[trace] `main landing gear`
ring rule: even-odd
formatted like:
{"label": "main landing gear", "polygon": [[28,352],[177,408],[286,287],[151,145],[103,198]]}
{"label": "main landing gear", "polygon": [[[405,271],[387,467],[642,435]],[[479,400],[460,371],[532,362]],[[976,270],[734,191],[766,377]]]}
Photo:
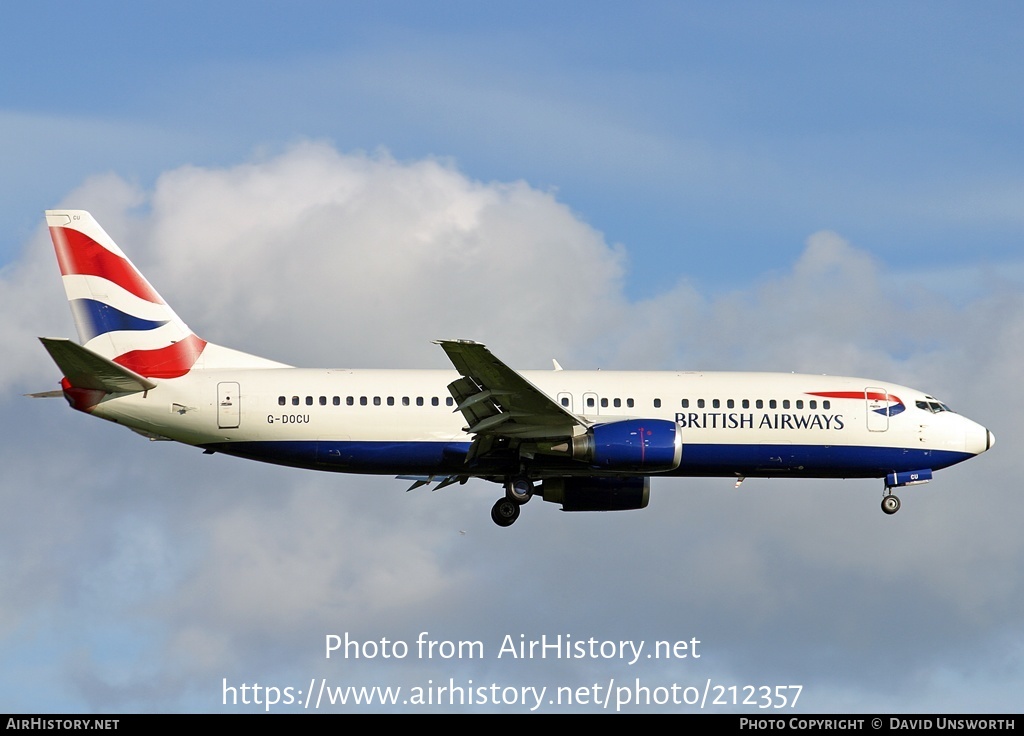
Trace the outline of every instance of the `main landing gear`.
{"label": "main landing gear", "polygon": [[505,495],[499,499],[492,508],[491,513],[492,520],[499,526],[504,527],[510,526],[519,518],[521,506],[529,501],[534,492],[534,486],[531,480],[525,476],[518,476],[509,479],[505,485]]}
{"label": "main landing gear", "polygon": [[881,508],[884,513],[888,515],[893,515],[901,508],[901,502],[899,498],[891,493],[890,489],[883,497],[881,503]]}

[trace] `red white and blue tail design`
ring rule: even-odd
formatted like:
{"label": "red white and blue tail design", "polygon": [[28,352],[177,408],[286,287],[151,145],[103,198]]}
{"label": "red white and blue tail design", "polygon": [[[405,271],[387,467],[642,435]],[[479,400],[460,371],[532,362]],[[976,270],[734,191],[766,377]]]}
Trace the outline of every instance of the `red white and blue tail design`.
{"label": "red white and blue tail design", "polygon": [[75,210],[51,210],[46,212],[46,218],[62,275],[64,285],[82,345],[95,353],[148,378],[175,378],[186,374],[201,356],[207,344],[187,327],[88,212]]}

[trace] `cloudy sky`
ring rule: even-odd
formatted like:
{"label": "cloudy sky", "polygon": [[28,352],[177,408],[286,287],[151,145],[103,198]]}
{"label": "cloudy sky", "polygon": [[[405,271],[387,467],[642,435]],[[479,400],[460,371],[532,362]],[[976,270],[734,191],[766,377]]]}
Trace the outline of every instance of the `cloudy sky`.
{"label": "cloudy sky", "polygon": [[[0,29],[0,302],[4,343],[0,493],[0,711],[222,711],[223,682],[307,690],[312,678],[340,686],[594,687],[639,680],[647,687],[801,685],[800,711],[1017,711],[1024,682],[1024,543],[1018,526],[1024,503],[1008,468],[1020,445],[1020,368],[1024,361],[1024,97],[1024,11],[1015,3],[557,3],[398,2],[95,4],[87,15],[77,3],[11,6]],[[405,494],[402,481],[272,468],[144,438],[23,393],[53,389],[60,377],[35,336],[75,335],[41,212],[48,207],[89,208],[192,328],[206,339],[300,366],[447,367],[434,338],[476,338],[518,368],[620,368],[799,371],[869,376],[926,390],[996,432],[994,451],[901,494],[905,507],[893,518],[879,511],[880,481],[749,480],[737,491],[729,479],[657,479],[647,511],[572,515],[535,500],[512,529],[497,529],[488,516],[497,491],[487,483]],[[498,659],[504,636],[700,641],[701,658],[660,661]],[[346,634],[359,641],[482,641],[483,659],[324,658],[325,636]],[[520,705],[431,709],[520,711]]]}

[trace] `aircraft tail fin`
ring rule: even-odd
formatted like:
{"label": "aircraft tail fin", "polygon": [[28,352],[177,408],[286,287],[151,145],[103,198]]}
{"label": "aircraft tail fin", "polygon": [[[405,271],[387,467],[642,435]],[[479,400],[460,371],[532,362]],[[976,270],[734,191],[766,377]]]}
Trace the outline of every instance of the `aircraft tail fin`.
{"label": "aircraft tail fin", "polygon": [[[210,344],[196,335],[177,315],[90,214],[80,210],[47,210],[46,218],[62,275],[64,285],[81,343],[93,356],[113,363],[140,377],[163,379],[181,377],[194,368],[211,367],[282,367],[278,363]],[[55,348],[65,361],[74,351],[66,347]],[[54,359],[62,366],[50,344],[44,342]]]}
{"label": "aircraft tail fin", "polygon": [[92,352],[145,377],[174,378],[188,373],[207,344],[188,328],[88,212],[76,210],[48,210],[46,218],[62,275],[65,289],[81,342]]}

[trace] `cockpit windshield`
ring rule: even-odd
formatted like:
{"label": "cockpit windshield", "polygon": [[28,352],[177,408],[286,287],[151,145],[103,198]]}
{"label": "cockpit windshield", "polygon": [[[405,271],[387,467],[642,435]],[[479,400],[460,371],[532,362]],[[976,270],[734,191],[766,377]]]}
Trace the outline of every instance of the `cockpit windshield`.
{"label": "cockpit windshield", "polygon": [[926,396],[924,400],[917,400],[916,403],[917,408],[934,413],[949,412],[953,411],[948,406],[930,396]]}

